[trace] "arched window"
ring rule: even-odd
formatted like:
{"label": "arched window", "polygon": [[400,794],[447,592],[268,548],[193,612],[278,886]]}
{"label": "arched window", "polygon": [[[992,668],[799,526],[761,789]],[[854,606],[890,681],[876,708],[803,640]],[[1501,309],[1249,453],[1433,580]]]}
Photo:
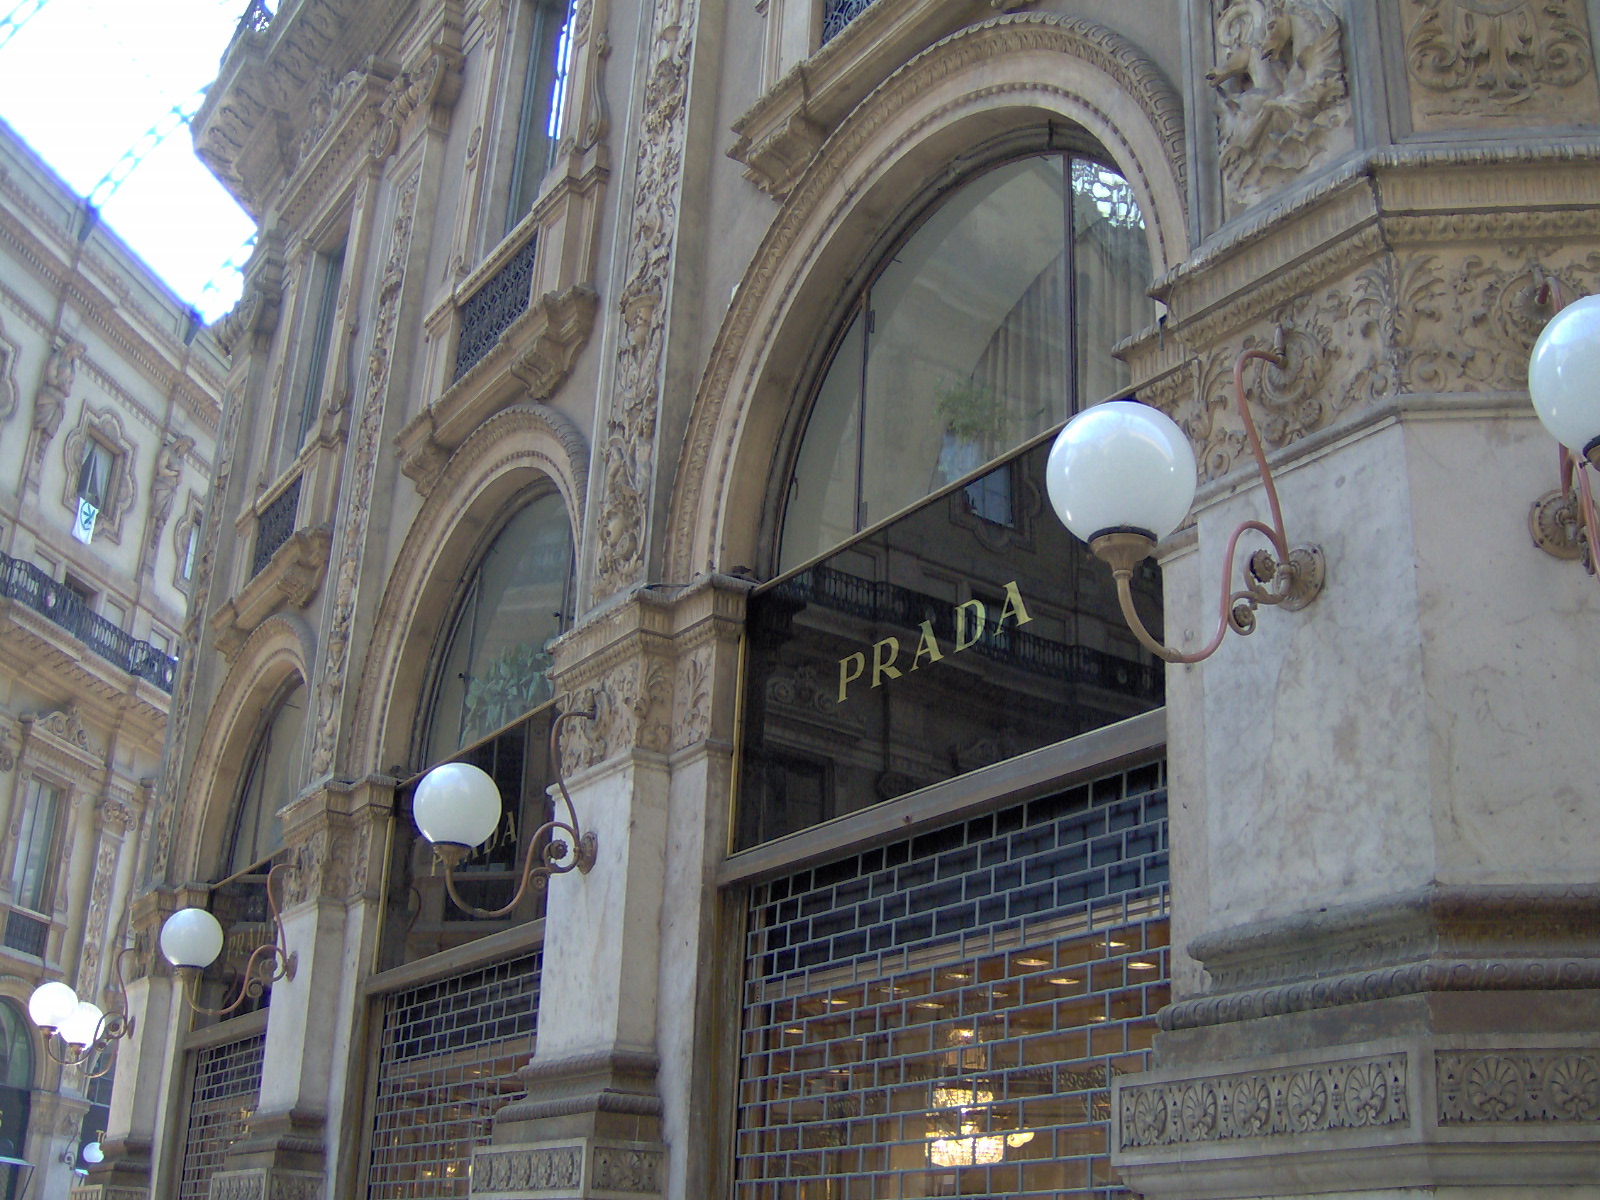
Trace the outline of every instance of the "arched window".
{"label": "arched window", "polygon": [[283,831],[277,812],[292,799],[300,781],[298,767],[309,693],[303,680],[296,676],[268,707],[262,730],[248,756],[230,834],[224,874],[231,875],[263,860],[283,846]]}
{"label": "arched window", "polygon": [[[34,1069],[34,1050],[28,1023],[10,1001],[0,1001],[0,1158],[23,1158],[24,1154]],[[9,1180],[8,1189],[15,1184],[15,1173],[7,1173]],[[9,1189],[5,1200],[11,1200]]]}
{"label": "arched window", "polygon": [[424,760],[429,763],[441,761],[517,719],[551,697],[549,642],[570,624],[573,602],[574,557],[571,530],[562,498],[553,492],[535,498],[514,513],[494,539],[461,590],[435,672],[432,698],[423,722]]}
{"label": "arched window", "polygon": [[[1085,155],[1055,151],[1004,161],[950,192],[895,246],[850,310],[814,397],[786,496],[778,567],[785,572],[955,482],[1065,420],[1077,409],[1115,394],[1126,382],[1125,367],[1110,354],[1114,344],[1153,322],[1156,308],[1146,294],[1151,274],[1144,223],[1129,186],[1114,170]],[[970,487],[966,499],[974,515],[998,525],[1010,525],[1012,500],[1003,475]]]}

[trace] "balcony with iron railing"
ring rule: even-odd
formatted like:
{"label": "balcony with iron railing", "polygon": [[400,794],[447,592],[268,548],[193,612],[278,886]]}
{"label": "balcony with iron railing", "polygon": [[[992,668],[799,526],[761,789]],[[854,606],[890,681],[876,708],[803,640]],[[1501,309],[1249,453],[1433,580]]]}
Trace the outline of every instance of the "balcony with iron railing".
{"label": "balcony with iron railing", "polygon": [[0,594],[43,616],[80,641],[96,654],[128,674],[147,681],[167,694],[172,693],[176,660],[146,641],[137,639],[114,623],[91,610],[80,597],[64,584],[55,580],[34,564],[0,553]]}

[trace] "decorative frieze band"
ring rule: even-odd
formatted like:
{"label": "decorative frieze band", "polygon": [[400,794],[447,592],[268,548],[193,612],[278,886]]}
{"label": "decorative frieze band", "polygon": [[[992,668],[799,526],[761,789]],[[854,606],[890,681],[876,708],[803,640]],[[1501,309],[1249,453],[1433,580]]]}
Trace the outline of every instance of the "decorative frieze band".
{"label": "decorative frieze band", "polygon": [[1172,1082],[1120,1087],[1118,1147],[1124,1149],[1258,1137],[1285,1136],[1405,1123],[1410,1113],[1406,1056],[1394,1055]]}
{"label": "decorative frieze band", "polygon": [[1444,1125],[1489,1122],[1545,1123],[1592,1122],[1600,1118],[1600,1059],[1594,1052],[1555,1050],[1468,1052],[1441,1052],[1435,1057],[1439,1124]]}
{"label": "decorative frieze band", "polygon": [[648,1194],[659,1194],[662,1189],[662,1170],[665,1155],[657,1152],[633,1148],[601,1145],[594,1149],[591,1185],[594,1190]]}
{"label": "decorative frieze band", "polygon": [[559,1146],[477,1154],[473,1160],[472,1193],[538,1190],[579,1187],[581,1171],[581,1148],[577,1146]]}

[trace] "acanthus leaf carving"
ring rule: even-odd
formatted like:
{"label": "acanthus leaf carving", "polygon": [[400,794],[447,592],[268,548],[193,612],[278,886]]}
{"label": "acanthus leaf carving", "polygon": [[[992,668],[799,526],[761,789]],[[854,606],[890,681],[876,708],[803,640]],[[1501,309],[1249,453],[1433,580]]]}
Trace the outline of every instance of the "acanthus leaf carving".
{"label": "acanthus leaf carving", "polygon": [[1421,128],[1453,127],[1485,119],[1528,123],[1550,115],[1593,122],[1598,116],[1592,50],[1584,9],[1572,0],[1405,0],[1402,10],[1408,20],[1405,53],[1414,123]]}

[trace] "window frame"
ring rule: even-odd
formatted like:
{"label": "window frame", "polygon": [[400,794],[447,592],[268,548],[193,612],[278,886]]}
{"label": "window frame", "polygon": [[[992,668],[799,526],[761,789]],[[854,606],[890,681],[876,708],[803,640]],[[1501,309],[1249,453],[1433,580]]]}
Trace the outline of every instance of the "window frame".
{"label": "window frame", "polygon": [[[11,907],[49,922],[53,920],[61,869],[59,849],[64,837],[71,806],[72,784],[50,773],[34,771],[25,781],[22,805],[11,830],[7,887]],[[37,889],[40,906],[34,907],[22,902],[20,874],[24,849],[23,827],[26,823],[31,829],[36,818],[39,794],[47,786],[55,795],[51,827],[42,850],[43,867]]]}
{"label": "window frame", "polygon": [[[573,46],[572,26],[578,9],[575,0],[525,0],[516,7],[518,28],[514,36],[515,56],[521,65],[519,86],[507,93],[516,97],[515,107],[508,104],[501,111],[509,118],[501,146],[509,155],[504,174],[504,214],[496,244],[511,234],[533,211],[559,151],[570,107]],[[549,23],[559,12],[562,19],[549,43],[552,53],[548,59],[540,52]],[[543,162],[535,167],[531,160],[534,145],[545,144]],[[545,113],[544,131],[536,135],[531,124],[540,112]],[[540,98],[550,92],[547,106]]]}
{"label": "window frame", "polygon": [[[1077,362],[1080,358],[1076,301],[1077,281],[1075,239],[1071,225],[1072,165],[1083,160],[1123,175],[1111,155],[1084,132],[1051,124],[1010,133],[964,154],[903,208],[901,220],[891,224],[865,259],[869,265],[840,291],[846,299],[827,313],[799,391],[806,399],[791,412],[774,458],[773,484],[765,506],[769,521],[761,540],[766,580],[794,572],[902,516],[942,492],[961,489],[991,471],[997,462],[1047,434],[1036,434],[1007,447],[967,475],[867,524],[861,521],[865,379],[871,355],[868,301],[872,292],[906,246],[943,207],[968,186],[996,170],[1029,159],[1054,156],[1065,160],[1064,227],[1067,356],[1070,393],[1068,419],[1083,408]],[[854,532],[838,543],[800,561],[782,563],[784,529],[796,494],[798,462],[820,393],[847,338],[859,321],[863,331],[856,411],[857,438]],[[1009,527],[994,525],[996,532],[1010,532]]]}

